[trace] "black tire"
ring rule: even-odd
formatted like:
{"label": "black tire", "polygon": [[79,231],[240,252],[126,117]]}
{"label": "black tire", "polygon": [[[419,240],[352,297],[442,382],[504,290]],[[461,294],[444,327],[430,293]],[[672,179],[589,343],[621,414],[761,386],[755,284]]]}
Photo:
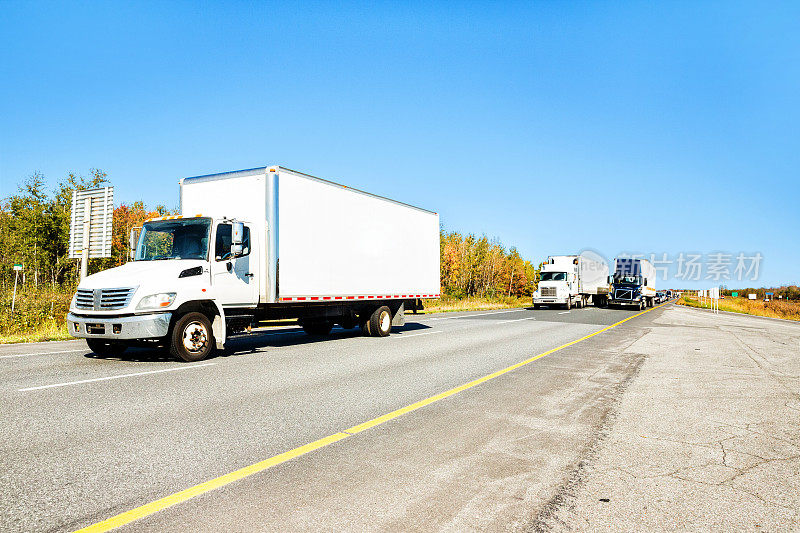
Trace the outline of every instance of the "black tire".
{"label": "black tire", "polygon": [[571,308],[571,297],[568,297],[567,301],[565,305],[565,309],[568,310],[572,309]]}
{"label": "black tire", "polygon": [[538,304],[533,304],[533,309],[536,310],[540,309],[542,307]]}
{"label": "black tire", "polygon": [[211,322],[207,316],[198,312],[191,312],[182,316],[175,322],[170,335],[169,349],[172,356],[179,360],[190,362],[200,361],[207,358],[213,353],[215,346],[215,341],[212,330]]}
{"label": "black tire", "polygon": [[385,306],[381,306],[373,311],[368,322],[369,324],[369,331],[372,336],[384,337],[389,335],[391,331],[391,327],[392,316],[389,307]]}
{"label": "black tire", "polygon": [[114,356],[121,355],[127,348],[127,346],[120,342],[116,341],[108,341],[101,339],[85,339],[90,350],[97,355],[106,356]]}
{"label": "black tire", "polygon": [[638,309],[641,311],[645,310],[647,306],[646,299],[643,298],[640,302],[639,307]]}
{"label": "black tire", "polygon": [[305,332],[310,335],[324,336],[330,334],[333,324],[331,321],[323,319],[319,320],[303,320],[302,325]]}

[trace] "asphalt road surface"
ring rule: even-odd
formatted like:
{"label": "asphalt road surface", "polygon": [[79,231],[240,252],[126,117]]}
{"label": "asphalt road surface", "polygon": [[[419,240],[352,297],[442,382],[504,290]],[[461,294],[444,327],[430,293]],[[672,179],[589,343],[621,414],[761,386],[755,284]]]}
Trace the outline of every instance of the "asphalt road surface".
{"label": "asphalt road surface", "polygon": [[295,327],[267,331],[232,339],[224,355],[196,364],[177,363],[158,351],[130,350],[120,359],[105,359],[91,353],[82,341],[8,345],[0,346],[0,403],[3,407],[0,492],[2,500],[1,531],[74,530],[345,429],[496,371],[599,330],[632,315],[632,311],[588,308],[569,311],[520,309],[431,315],[408,316],[407,324],[387,338],[366,338],[354,331],[335,329],[330,338],[311,338]]}

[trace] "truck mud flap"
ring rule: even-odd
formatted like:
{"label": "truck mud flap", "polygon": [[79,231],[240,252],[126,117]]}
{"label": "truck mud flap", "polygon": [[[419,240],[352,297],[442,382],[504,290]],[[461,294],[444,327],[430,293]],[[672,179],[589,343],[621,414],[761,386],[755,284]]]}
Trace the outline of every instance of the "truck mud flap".
{"label": "truck mud flap", "polygon": [[405,304],[401,303],[399,307],[400,308],[392,309],[392,313],[393,313],[391,326],[395,327],[405,326],[405,318],[404,314],[405,308]]}

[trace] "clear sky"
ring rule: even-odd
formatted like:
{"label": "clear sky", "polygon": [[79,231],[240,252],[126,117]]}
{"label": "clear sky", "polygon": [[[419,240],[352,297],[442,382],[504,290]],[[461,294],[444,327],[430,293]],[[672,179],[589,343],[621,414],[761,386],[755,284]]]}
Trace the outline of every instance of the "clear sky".
{"label": "clear sky", "polygon": [[[611,258],[621,252],[667,255],[729,253],[732,278],[738,253],[762,254],[758,281],[726,281],[727,286],[768,285],[800,282],[800,3],[722,2],[371,2],[269,3],[181,2],[3,2],[0,8],[0,197],[12,194],[27,175],[39,170],[53,183],[71,171],[105,170],[115,186],[117,201],[177,206],[179,177],[279,164],[440,212],[445,229],[496,236],[534,261],[591,247]],[[713,281],[671,281],[660,286],[709,286]]]}

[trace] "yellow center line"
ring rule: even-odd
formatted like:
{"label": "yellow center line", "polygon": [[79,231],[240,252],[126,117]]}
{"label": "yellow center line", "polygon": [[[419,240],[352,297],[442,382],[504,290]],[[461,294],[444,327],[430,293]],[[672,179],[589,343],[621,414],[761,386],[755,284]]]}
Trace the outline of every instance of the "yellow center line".
{"label": "yellow center line", "polygon": [[625,322],[669,303],[667,302],[633,315],[590,334],[547,351],[498,371],[370,420],[352,427],[237,470],[180,491],[81,529],[75,533],[91,532],[96,533],[109,531],[127,524],[221,487],[242,479],[336,442],[451,396],[529,364],[543,357],[583,341],[620,325]]}

